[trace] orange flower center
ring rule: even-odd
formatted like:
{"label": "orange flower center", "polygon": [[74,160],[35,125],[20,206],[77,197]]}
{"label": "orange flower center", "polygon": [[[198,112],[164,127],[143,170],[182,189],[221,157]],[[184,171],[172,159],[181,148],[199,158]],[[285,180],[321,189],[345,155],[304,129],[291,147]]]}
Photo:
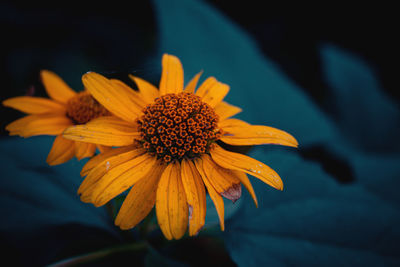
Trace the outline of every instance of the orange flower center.
{"label": "orange flower center", "polygon": [[67,116],[76,124],[84,124],[88,122],[93,119],[103,116],[110,115],[110,113],[99,103],[93,98],[89,92],[84,91],[79,93],[75,96],[68,100],[67,105]]}
{"label": "orange flower center", "polygon": [[198,157],[203,153],[208,153],[211,144],[220,138],[222,132],[217,128],[218,116],[209,105],[201,101],[200,97],[190,93],[183,92],[178,94],[168,94],[155,99],[155,103],[151,104],[144,108],[144,115],[138,119],[138,126],[142,138],[141,143],[150,153],[154,153],[166,163],[176,160],[181,160],[184,158],[193,158]]}

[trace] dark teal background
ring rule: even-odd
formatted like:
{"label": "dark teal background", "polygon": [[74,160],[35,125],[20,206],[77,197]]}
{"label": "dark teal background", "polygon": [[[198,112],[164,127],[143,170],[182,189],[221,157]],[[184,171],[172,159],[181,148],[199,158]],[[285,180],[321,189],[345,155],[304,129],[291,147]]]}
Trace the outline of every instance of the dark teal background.
{"label": "dark teal background", "polygon": [[[400,264],[399,251],[400,196],[398,192],[400,175],[400,119],[398,91],[393,90],[392,70],[383,60],[392,51],[385,32],[390,32],[385,23],[377,24],[366,22],[359,32],[349,33],[362,23],[343,16],[337,25],[344,31],[342,36],[333,30],[335,23],[320,15],[310,18],[320,18],[321,22],[299,22],[300,15],[291,18],[289,13],[262,12],[254,5],[254,16],[246,20],[242,14],[251,13],[248,6],[241,12],[216,0],[217,7],[237,20],[231,20],[209,2],[199,1],[157,0],[142,3],[132,10],[123,6],[98,6],[92,9],[76,9],[61,5],[42,5],[21,6],[5,3],[1,5],[0,19],[7,35],[2,77],[7,89],[2,92],[2,98],[26,94],[45,95],[38,78],[39,70],[45,68],[55,71],[77,90],[81,90],[80,76],[89,70],[126,80],[127,73],[133,73],[157,84],[159,79],[161,54],[165,52],[177,55],[183,63],[186,82],[198,71],[205,70],[202,79],[211,75],[231,86],[227,101],[244,109],[237,117],[251,123],[273,126],[287,131],[296,137],[300,145],[297,150],[274,146],[260,146],[252,149],[249,155],[269,165],[281,175],[285,186],[283,193],[271,188],[256,179],[252,179],[259,202],[259,208],[255,208],[247,192],[236,206],[229,206],[225,232],[219,232],[210,208],[205,229],[198,237],[166,243],[156,230],[149,238],[151,250],[113,255],[90,266],[131,264],[152,266],[185,264],[189,265],[248,266],[395,266]],[[105,210],[81,202],[75,193],[81,181],[79,171],[84,163],[75,160],[56,167],[47,167],[45,160],[53,139],[49,137],[22,138],[5,136],[4,130],[0,142],[1,177],[0,182],[0,236],[3,259],[12,259],[15,265],[40,266],[85,253],[130,242],[139,238],[136,230],[123,233],[114,227]],[[22,115],[18,112],[2,108],[2,127]],[[364,48],[360,41],[374,39],[380,44],[366,43]],[[368,39],[365,34],[378,32],[371,24],[382,30]],[[303,35],[293,29],[304,30]]]}

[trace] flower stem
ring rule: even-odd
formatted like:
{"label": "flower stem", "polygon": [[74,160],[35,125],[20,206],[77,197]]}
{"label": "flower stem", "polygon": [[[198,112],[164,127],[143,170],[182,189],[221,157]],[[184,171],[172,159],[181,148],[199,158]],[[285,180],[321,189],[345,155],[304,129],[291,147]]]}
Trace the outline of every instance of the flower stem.
{"label": "flower stem", "polygon": [[113,254],[114,253],[130,251],[138,251],[149,248],[147,242],[143,242],[138,242],[109,248],[90,253],[70,258],[57,262],[53,264],[49,265],[49,267],[55,267],[76,266],[80,264],[81,264],[98,260],[106,257]]}

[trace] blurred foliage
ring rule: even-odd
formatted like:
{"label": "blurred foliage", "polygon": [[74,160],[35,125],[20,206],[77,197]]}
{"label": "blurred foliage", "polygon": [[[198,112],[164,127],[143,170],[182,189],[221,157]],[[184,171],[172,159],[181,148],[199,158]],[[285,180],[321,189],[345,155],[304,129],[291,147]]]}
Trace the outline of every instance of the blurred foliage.
{"label": "blurred foliage", "polygon": [[84,163],[73,160],[65,164],[50,168],[45,161],[52,144],[50,137],[34,137],[29,139],[15,138],[5,138],[0,141],[0,156],[2,173],[0,183],[0,198],[2,219],[0,224],[1,242],[5,247],[3,256],[7,259],[13,259],[17,264],[37,266],[74,255],[92,251],[123,242],[121,237],[110,221],[105,210],[88,205],[83,205],[76,193],[81,180],[79,172]]}

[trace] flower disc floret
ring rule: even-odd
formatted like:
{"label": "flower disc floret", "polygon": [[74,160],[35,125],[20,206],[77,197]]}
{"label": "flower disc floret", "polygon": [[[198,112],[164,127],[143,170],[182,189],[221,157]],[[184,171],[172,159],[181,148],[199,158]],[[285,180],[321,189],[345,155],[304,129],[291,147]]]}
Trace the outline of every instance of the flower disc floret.
{"label": "flower disc floret", "polygon": [[102,116],[106,116],[111,114],[99,103],[94,99],[90,93],[85,91],[79,93],[75,96],[68,100],[67,105],[67,110],[66,115],[76,124],[85,124],[91,120]]}
{"label": "flower disc floret", "polygon": [[155,153],[158,158],[162,158],[167,163],[176,160],[180,161],[184,158],[192,159],[200,156],[201,154],[208,153],[211,145],[221,137],[221,130],[217,128],[218,120],[218,116],[213,109],[208,104],[201,101],[201,98],[191,93],[187,93],[183,92],[178,94],[167,94],[155,99],[155,102],[145,107],[143,111],[143,115],[138,119],[138,127],[142,137],[141,145],[151,153]]}

